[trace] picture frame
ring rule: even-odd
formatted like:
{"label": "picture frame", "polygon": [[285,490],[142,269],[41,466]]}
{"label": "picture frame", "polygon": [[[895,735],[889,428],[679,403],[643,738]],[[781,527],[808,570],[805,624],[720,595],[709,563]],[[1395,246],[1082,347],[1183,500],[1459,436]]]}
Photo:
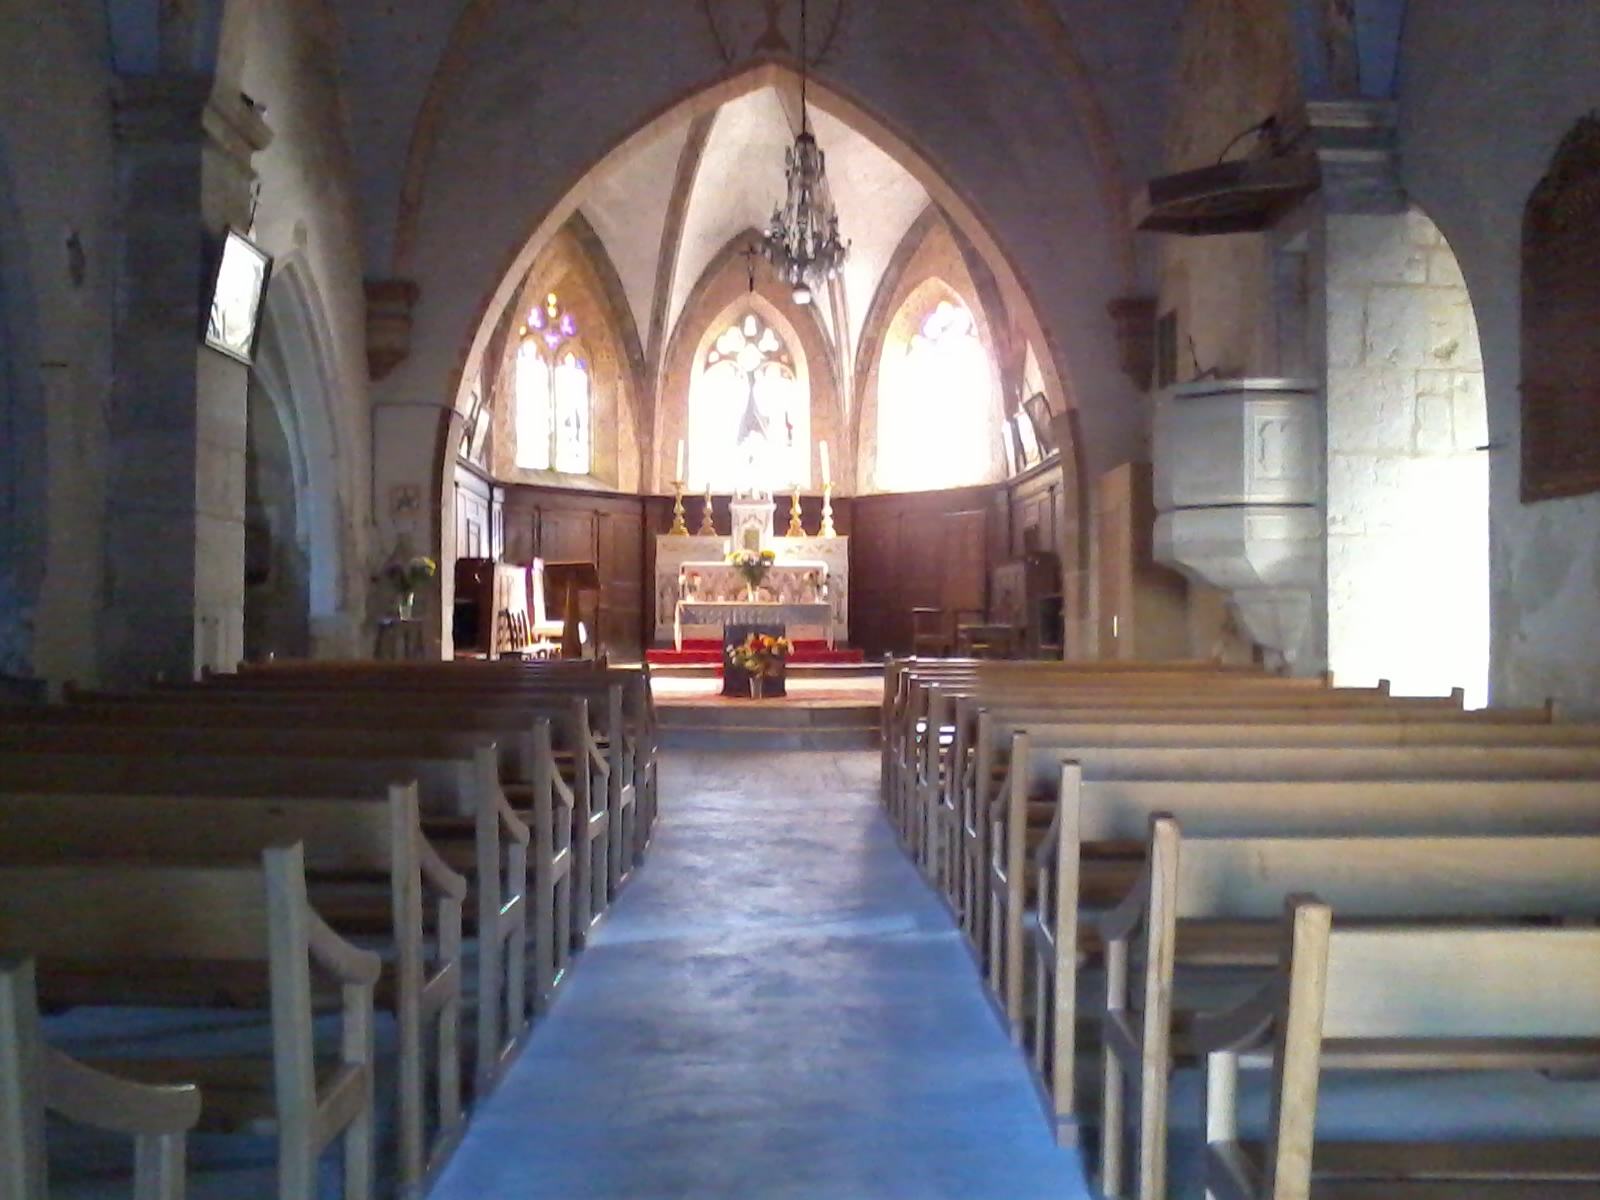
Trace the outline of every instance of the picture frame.
{"label": "picture frame", "polygon": [[1013,423],[1018,437],[1022,463],[1024,470],[1037,465],[1042,461],[1044,456],[1032,419],[1025,408],[1020,408],[1013,416]]}
{"label": "picture frame", "polygon": [[1029,418],[1036,439],[1038,443],[1041,457],[1047,457],[1057,449],[1053,426],[1053,417],[1046,394],[1037,391],[1023,402],[1023,408]]}
{"label": "picture frame", "polygon": [[237,230],[229,228],[215,247],[210,270],[206,273],[205,322],[203,341],[206,346],[247,365],[253,365],[256,340],[259,332],[261,309],[272,265],[271,257]]}

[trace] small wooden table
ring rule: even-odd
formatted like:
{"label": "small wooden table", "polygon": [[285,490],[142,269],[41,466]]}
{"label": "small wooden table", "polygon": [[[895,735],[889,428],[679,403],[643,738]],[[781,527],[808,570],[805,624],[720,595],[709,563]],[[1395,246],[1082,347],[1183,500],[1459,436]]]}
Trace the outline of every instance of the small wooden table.
{"label": "small wooden table", "polygon": [[383,660],[404,660],[417,661],[426,658],[427,641],[424,621],[420,618],[385,617],[379,620],[375,651],[376,658]]}

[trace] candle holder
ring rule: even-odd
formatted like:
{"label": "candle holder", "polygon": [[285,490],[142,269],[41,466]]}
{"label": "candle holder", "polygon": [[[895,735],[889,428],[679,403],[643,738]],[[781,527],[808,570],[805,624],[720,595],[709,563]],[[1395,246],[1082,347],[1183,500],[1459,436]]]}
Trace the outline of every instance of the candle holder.
{"label": "candle holder", "polygon": [[789,524],[786,530],[786,536],[797,538],[805,536],[805,531],[801,522],[801,511],[799,494],[797,489],[792,495]]}
{"label": "candle holder", "polygon": [[710,486],[708,481],[703,499],[701,521],[697,532],[698,536],[716,536],[716,531],[713,516],[713,504]]}
{"label": "candle holder", "polygon": [[833,538],[837,536],[833,521],[831,498],[832,483],[824,484],[822,515],[822,523],[818,535],[825,538]]}
{"label": "candle holder", "polygon": [[674,517],[672,526],[669,531],[670,536],[688,536],[688,531],[684,519],[683,492],[683,480],[674,480],[675,494]]}

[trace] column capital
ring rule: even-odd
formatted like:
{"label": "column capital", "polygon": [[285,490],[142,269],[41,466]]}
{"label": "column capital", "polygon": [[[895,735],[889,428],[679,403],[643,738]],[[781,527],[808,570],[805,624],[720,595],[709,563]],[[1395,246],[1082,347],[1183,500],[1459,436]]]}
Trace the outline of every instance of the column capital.
{"label": "column capital", "polygon": [[1284,133],[1287,144],[1308,150],[1319,164],[1322,197],[1329,213],[1344,215],[1383,215],[1406,211],[1409,201],[1399,181],[1397,143],[1398,108],[1394,101],[1371,99],[1310,100],[1286,116]]}

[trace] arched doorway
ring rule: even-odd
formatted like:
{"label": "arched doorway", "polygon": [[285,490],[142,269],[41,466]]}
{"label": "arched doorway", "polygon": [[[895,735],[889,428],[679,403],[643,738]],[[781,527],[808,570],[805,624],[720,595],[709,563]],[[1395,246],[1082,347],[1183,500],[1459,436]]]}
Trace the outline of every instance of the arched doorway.
{"label": "arched doorway", "polygon": [[293,260],[276,270],[264,301],[262,327],[248,397],[245,640],[246,658],[299,657],[316,654],[328,628],[342,623],[345,606],[336,447],[326,355],[318,332],[328,327],[303,269]]}

